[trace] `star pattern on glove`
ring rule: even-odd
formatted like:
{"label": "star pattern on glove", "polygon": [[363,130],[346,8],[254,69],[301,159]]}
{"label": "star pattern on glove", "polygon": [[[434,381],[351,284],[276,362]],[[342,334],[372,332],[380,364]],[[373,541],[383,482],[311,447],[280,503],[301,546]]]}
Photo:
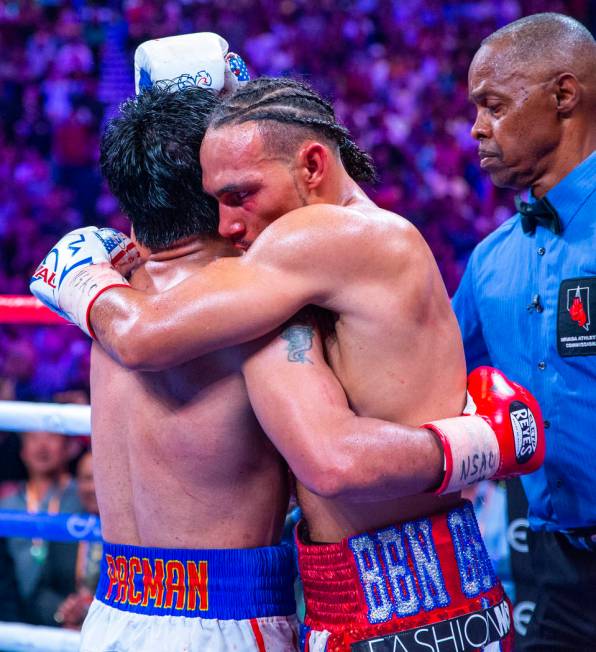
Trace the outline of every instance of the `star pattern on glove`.
{"label": "star pattern on glove", "polygon": [[246,82],[250,80],[250,76],[246,65],[243,59],[236,53],[231,52],[226,55],[226,61],[232,73],[235,75],[239,82]]}

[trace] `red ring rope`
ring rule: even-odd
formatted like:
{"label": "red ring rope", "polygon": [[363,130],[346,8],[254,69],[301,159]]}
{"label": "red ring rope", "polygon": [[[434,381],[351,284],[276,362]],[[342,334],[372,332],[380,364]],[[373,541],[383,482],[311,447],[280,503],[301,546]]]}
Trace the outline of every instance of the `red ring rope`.
{"label": "red ring rope", "polygon": [[51,311],[43,305],[40,301],[33,297],[16,295],[0,295],[0,324],[22,324],[53,325],[66,323],[64,319]]}

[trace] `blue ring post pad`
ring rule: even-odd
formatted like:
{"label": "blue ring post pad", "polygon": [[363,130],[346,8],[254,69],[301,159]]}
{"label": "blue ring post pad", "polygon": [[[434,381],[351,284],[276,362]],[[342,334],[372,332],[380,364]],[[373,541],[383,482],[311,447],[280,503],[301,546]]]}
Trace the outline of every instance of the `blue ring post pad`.
{"label": "blue ring post pad", "polygon": [[226,620],[242,620],[261,617],[286,616],[295,613],[295,603],[293,585],[295,573],[293,551],[290,546],[284,545],[247,549],[215,549],[205,550],[152,548],[115,544],[104,542],[100,579],[95,597],[101,602],[119,610],[148,615],[167,615]]}

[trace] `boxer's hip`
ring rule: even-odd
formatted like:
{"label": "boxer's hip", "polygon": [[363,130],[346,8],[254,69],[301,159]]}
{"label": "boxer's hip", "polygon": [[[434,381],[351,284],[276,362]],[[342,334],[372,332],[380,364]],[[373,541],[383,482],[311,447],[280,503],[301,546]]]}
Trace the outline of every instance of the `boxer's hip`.
{"label": "boxer's hip", "polygon": [[372,532],[363,533],[334,544],[309,544],[306,527],[302,522],[297,529],[298,561],[304,589],[306,612],[303,649],[316,652],[408,650],[450,650],[461,652],[502,644],[502,649],[508,649],[511,627],[510,607],[502,587],[494,571],[481,537],[471,503],[463,500],[458,506],[425,518],[400,523]]}
{"label": "boxer's hip", "polygon": [[162,650],[166,649],[203,650],[235,649],[242,651],[296,650],[293,551],[288,545],[241,550],[204,550],[148,548],[105,543],[100,578],[94,601],[84,625],[82,647],[83,652],[117,649],[122,650]]}

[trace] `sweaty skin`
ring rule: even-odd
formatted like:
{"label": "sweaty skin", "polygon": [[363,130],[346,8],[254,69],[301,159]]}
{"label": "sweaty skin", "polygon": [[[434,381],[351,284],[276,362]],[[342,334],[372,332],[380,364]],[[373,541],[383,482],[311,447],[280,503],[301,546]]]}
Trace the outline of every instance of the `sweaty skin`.
{"label": "sweaty skin", "polygon": [[[104,538],[110,542],[144,546],[196,548],[241,548],[272,545],[279,541],[288,502],[288,474],[286,465],[262,431],[251,409],[241,371],[246,355],[240,348],[228,348],[159,373],[133,372],[118,365],[99,346],[93,345],[91,368],[93,450],[95,481]],[[192,275],[199,275],[206,263],[230,248],[214,241],[194,242],[153,256],[131,277],[133,287],[148,292],[162,292]]]}
{"label": "sweaty skin", "polygon": [[[107,291],[95,302],[90,318],[101,345],[127,366],[159,370],[217,349],[260,337],[282,324],[304,306],[314,304],[336,313],[335,333],[324,341],[326,358],[345,391],[349,407],[360,417],[383,419],[415,427],[427,421],[459,415],[465,403],[466,369],[459,329],[434,258],[418,231],[404,218],[376,207],[346,173],[339,161],[325,145],[307,143],[296,158],[306,163],[288,170],[288,163],[267,155],[251,122],[242,129],[224,127],[206,135],[201,153],[205,189],[220,200],[220,226],[241,219],[246,225],[235,241],[251,249],[241,258],[221,259],[158,297],[120,288]],[[386,486],[385,501],[378,489],[406,459],[413,474],[428,461],[438,485],[440,452],[429,445],[415,458],[416,433],[429,433],[411,429],[407,456],[401,458],[401,448],[381,438],[372,442],[364,435],[358,443],[362,458],[371,462],[352,469],[351,477],[345,479],[347,488],[323,491],[296,469],[306,467],[325,474],[330,463],[304,451],[297,446],[282,452],[304,486],[300,491],[303,509],[314,540],[328,541],[407,518],[416,518],[458,501],[456,494],[442,498],[424,492],[418,482],[401,492]],[[271,388],[272,401],[283,401],[285,388],[278,383]],[[261,406],[256,409],[270,435],[269,412]],[[297,418],[284,421],[290,441]],[[319,453],[333,457],[333,446],[326,442]],[[378,485],[367,494],[366,479]],[[315,433],[320,419],[309,417]],[[279,338],[279,346],[287,346],[287,341]],[[301,389],[309,395],[307,381]]]}

